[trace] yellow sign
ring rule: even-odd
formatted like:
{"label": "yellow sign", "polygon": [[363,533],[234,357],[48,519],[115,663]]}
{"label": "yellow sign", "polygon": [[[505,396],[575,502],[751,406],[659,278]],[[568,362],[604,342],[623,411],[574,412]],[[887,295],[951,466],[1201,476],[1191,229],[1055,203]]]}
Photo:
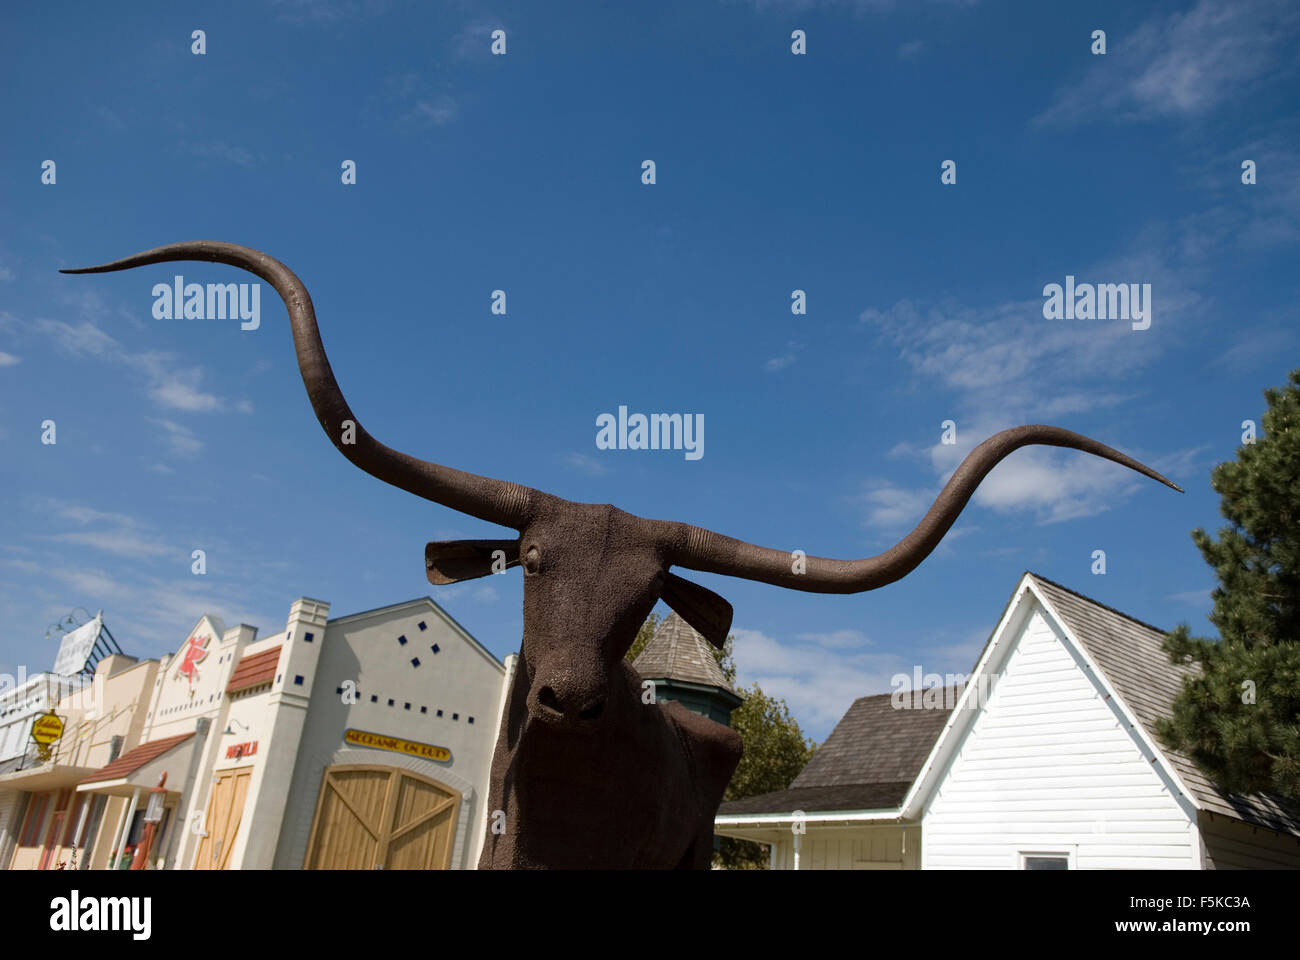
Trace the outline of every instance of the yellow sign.
{"label": "yellow sign", "polygon": [[419,757],[443,763],[451,762],[451,751],[445,747],[410,741],[380,734],[352,729],[346,729],[343,738],[348,744],[401,753]]}
{"label": "yellow sign", "polygon": [[31,736],[38,744],[46,745],[59,741],[64,731],[64,720],[52,712],[35,718],[33,724]]}

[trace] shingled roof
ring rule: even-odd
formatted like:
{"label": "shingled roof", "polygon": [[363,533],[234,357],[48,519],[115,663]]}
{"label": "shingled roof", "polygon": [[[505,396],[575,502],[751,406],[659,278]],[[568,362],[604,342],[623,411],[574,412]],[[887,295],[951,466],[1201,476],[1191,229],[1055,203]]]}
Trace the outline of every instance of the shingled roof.
{"label": "shingled roof", "polygon": [[652,638],[634,661],[633,666],[642,677],[649,680],[674,680],[713,686],[734,693],[712,653],[708,641],[691,627],[674,610],[659,624]]}
{"label": "shingled roof", "polygon": [[[895,708],[891,692],[857,699],[788,789],[722,804],[718,815],[849,810],[887,809],[899,806],[950,716],[951,708]],[[948,692],[934,698],[940,703],[955,704],[956,693]]]}
{"label": "shingled roof", "polygon": [[1172,716],[1172,707],[1185,676],[1199,671],[1199,665],[1173,666],[1160,646],[1166,632],[1128,616],[1035,573],[1030,574],[1041,593],[1102,671],[1123,703],[1134,714],[1201,807],[1209,811],[1287,833],[1300,834],[1300,814],[1277,797],[1265,794],[1242,795],[1228,794],[1213,784],[1189,757],[1166,748],[1155,735],[1158,719]]}
{"label": "shingled roof", "polygon": [[80,783],[101,782],[123,778],[195,735],[191,732],[152,741],[139,745],[111,762],[94,773],[82,779]]}

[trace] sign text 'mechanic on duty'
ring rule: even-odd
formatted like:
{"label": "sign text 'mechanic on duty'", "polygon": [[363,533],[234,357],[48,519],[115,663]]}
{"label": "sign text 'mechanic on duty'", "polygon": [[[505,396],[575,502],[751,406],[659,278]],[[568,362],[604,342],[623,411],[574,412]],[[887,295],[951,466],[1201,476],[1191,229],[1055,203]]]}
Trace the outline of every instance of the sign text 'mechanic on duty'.
{"label": "sign text 'mechanic on duty'", "polygon": [[347,729],[344,734],[344,741],[351,745],[387,750],[419,757],[442,763],[449,763],[452,757],[450,749],[444,747],[412,741],[376,733],[352,729]]}

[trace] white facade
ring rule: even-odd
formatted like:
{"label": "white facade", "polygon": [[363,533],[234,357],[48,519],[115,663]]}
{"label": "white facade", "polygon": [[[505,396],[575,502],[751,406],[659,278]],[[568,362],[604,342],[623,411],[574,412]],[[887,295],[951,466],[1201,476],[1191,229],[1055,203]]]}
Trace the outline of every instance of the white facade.
{"label": "white facade", "polygon": [[1001,644],[1006,654],[983,665],[1000,675],[987,702],[952,745],[952,756],[924,810],[922,868],[1020,869],[1025,854],[1066,856],[1072,869],[1189,869],[1201,866],[1194,804],[1154,758],[1137,729],[1127,719],[1101,677],[1039,604],[1019,611],[1010,642]]}
{"label": "white facade", "polygon": [[[0,826],[25,835],[0,867],[47,868],[68,856],[84,835],[76,820],[88,820],[79,868],[123,867],[145,846],[144,809],[165,774],[165,816],[149,849],[150,869],[251,869],[320,867],[473,868],[483,843],[490,763],[510,675],[509,670],[428,597],[329,621],[329,604],[302,597],[293,603],[284,630],[258,640],[256,628],[243,624],[228,629],[215,616],[203,615],[174,652],[114,675],[113,703],[132,695],[112,711],[122,729],[117,754],[104,742],[84,757],[72,747],[91,739],[68,708],[76,730],[51,768],[0,776]],[[9,786],[16,797],[35,797],[31,816],[4,791]],[[137,674],[145,679],[133,695],[125,679]]]}
{"label": "white facade", "polygon": [[62,698],[83,686],[86,681],[80,676],[60,676],[50,673],[41,673],[26,679],[13,687],[0,690],[0,764],[20,757],[29,752],[32,722],[34,718],[54,708]]}
{"label": "white facade", "polygon": [[[329,622],[317,669],[317,689],[313,693],[289,791],[290,800],[273,862],[278,869],[303,867],[325,770],[338,765],[377,764],[406,769],[446,785],[461,794],[450,864],[455,868],[473,868],[482,845],[487,814],[484,808],[492,755],[506,688],[507,668],[434,603],[426,598]],[[448,748],[451,760],[442,762],[344,743],[344,733],[348,728]]]}

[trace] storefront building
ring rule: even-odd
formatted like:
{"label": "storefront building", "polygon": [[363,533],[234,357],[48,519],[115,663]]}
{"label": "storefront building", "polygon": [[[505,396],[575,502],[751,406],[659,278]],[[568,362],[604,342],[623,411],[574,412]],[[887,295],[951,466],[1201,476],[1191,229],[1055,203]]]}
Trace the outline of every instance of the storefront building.
{"label": "storefront building", "polygon": [[[134,862],[152,869],[395,869],[472,868],[482,847],[489,771],[509,670],[428,597],[329,621],[329,604],[303,597],[292,604],[285,630],[260,640],[248,624],[226,629],[218,618],[205,614],[174,654],[121,669],[128,658],[108,658],[99,665],[117,739],[95,738],[96,749],[62,754],[55,777],[32,774],[10,787],[33,797],[15,851],[6,865],[19,869],[52,868],[78,849],[77,868],[124,868]],[[154,828],[147,831],[149,798],[153,797]],[[68,708],[69,719],[81,725],[84,716]]]}
{"label": "storefront building", "polygon": [[49,745],[47,758],[29,756],[20,768],[0,773],[0,791],[16,798],[21,813],[14,818],[8,848],[0,850],[0,869],[76,869],[107,867],[111,843],[105,829],[122,811],[121,803],[77,792],[78,782],[135,745],[142,735],[145,712],[159,665],[157,660],[140,661],[120,653],[99,659],[91,683],[75,686],[50,707],[63,725],[60,737]]}

